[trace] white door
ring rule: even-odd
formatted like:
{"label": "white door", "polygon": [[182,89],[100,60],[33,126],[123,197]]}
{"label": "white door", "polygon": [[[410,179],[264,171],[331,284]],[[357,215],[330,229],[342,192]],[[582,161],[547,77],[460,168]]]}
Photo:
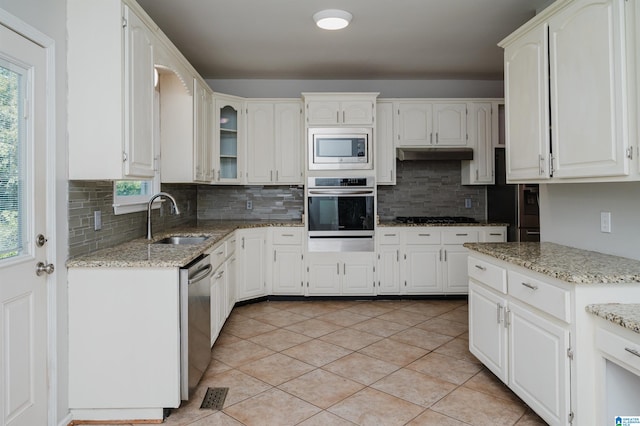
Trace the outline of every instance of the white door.
{"label": "white door", "polygon": [[46,247],[36,245],[36,234],[46,235],[46,113],[45,109],[46,54],[44,49],[0,25],[0,275],[0,425],[42,425],[47,423],[47,274],[36,275],[36,263],[41,262],[46,265]]}

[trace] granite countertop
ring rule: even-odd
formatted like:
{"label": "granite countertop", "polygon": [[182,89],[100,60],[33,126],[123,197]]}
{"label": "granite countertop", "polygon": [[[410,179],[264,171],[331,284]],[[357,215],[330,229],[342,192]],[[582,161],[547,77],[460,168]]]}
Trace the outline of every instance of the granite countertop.
{"label": "granite countertop", "polygon": [[466,227],[470,226],[475,227],[500,226],[509,226],[505,223],[402,223],[394,221],[382,221],[376,226],[383,227]]}
{"label": "granite countertop", "polygon": [[582,284],[640,283],[640,261],[546,242],[541,243],[533,242],[507,243],[464,243],[465,248],[496,258],[569,283]]}
{"label": "granite countertop", "polygon": [[[281,226],[303,226],[302,221],[213,221],[199,221],[197,226],[173,228],[156,234],[151,243],[145,238],[140,238],[108,248],[75,258],[67,261],[67,267],[141,267],[174,268],[183,267],[222,240],[236,229]],[[196,236],[209,236],[203,243],[186,245],[153,244],[154,242],[171,235]]]}
{"label": "granite countertop", "polygon": [[613,323],[630,330],[636,333],[640,333],[640,304],[610,303],[604,304],[592,304],[587,306],[586,311]]}

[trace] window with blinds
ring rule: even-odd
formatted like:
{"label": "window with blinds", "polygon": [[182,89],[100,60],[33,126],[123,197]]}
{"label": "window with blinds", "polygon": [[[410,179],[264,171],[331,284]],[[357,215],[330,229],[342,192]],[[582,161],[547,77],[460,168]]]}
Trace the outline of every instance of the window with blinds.
{"label": "window with blinds", "polygon": [[24,206],[23,197],[25,146],[24,138],[25,128],[23,109],[25,92],[25,75],[23,70],[0,58],[0,260],[18,256],[23,253],[25,237],[23,226]]}

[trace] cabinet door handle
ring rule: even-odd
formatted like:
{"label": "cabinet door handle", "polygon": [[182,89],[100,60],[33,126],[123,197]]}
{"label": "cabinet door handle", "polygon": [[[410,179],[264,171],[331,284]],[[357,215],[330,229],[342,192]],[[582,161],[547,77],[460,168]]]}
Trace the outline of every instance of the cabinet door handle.
{"label": "cabinet door handle", "polygon": [[486,271],[486,267],[481,266],[476,264],[475,266],[474,264],[475,268],[476,268],[482,271]]}
{"label": "cabinet door handle", "polygon": [[526,287],[532,290],[537,290],[538,288],[538,286],[534,285],[524,282],[521,283],[521,284]]}
{"label": "cabinet door handle", "polygon": [[270,181],[273,181],[273,172],[271,169],[270,174]]}
{"label": "cabinet door handle", "polygon": [[418,236],[423,237],[427,237],[431,236],[431,234],[419,233]]}
{"label": "cabinet door handle", "polygon": [[440,143],[439,142],[439,134],[440,133],[436,132],[436,144]]}
{"label": "cabinet door handle", "polygon": [[502,233],[491,233],[488,235],[493,236],[502,236]]}
{"label": "cabinet door handle", "polygon": [[276,183],[279,179],[279,172],[280,171],[276,170]]}
{"label": "cabinet door handle", "polygon": [[507,328],[510,326],[510,317],[509,319],[510,310],[506,308],[504,310],[504,327]]}
{"label": "cabinet door handle", "polygon": [[468,233],[456,233],[456,236],[468,236]]}
{"label": "cabinet door handle", "polygon": [[224,273],[224,269],[223,271],[220,271],[215,278],[218,279],[222,277]]}
{"label": "cabinet door handle", "polygon": [[440,249],[439,252],[439,260],[442,261],[442,249]]}
{"label": "cabinet door handle", "polygon": [[389,237],[398,235],[396,234],[384,234],[384,236]]}
{"label": "cabinet door handle", "polygon": [[241,242],[241,248],[244,249],[245,247],[245,237],[242,237]]}
{"label": "cabinet door handle", "polygon": [[444,260],[446,263],[447,259],[447,250],[445,249],[443,250],[444,254]]}
{"label": "cabinet door handle", "polygon": [[344,263],[343,266],[343,275],[346,275],[346,263]]}
{"label": "cabinet door handle", "polygon": [[344,123],[346,122],[346,118],[344,117],[346,117],[345,112],[344,110],[343,112],[343,118],[342,122]]}
{"label": "cabinet door handle", "polygon": [[339,124],[340,120],[339,115],[339,111],[336,111],[336,122],[338,122]]}
{"label": "cabinet door handle", "polygon": [[502,321],[502,310],[503,308],[501,304],[499,303],[496,304],[497,310],[497,322],[499,325]]}
{"label": "cabinet door handle", "polygon": [[397,262],[399,262],[399,250],[396,251],[397,256],[396,257]]}
{"label": "cabinet door handle", "polygon": [[640,357],[640,351],[636,350],[637,349],[629,348],[625,347],[625,351],[626,351],[638,357]]}
{"label": "cabinet door handle", "polygon": [[220,181],[220,170],[218,170],[217,173],[217,180]]}
{"label": "cabinet door handle", "polygon": [[275,263],[276,261],[276,250],[274,250],[273,254],[274,252],[273,259]]}
{"label": "cabinet door handle", "polygon": [[434,134],[430,133],[430,142],[428,143],[433,144],[433,135]]}
{"label": "cabinet door handle", "polygon": [[294,234],[281,234],[282,237],[294,237]]}

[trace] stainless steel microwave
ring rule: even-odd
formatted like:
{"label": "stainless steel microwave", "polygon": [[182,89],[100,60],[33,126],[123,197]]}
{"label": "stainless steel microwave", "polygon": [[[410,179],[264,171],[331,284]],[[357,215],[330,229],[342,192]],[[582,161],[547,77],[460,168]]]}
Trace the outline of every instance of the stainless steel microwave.
{"label": "stainless steel microwave", "polygon": [[372,144],[372,128],[308,128],[308,134],[309,170],[373,170]]}

